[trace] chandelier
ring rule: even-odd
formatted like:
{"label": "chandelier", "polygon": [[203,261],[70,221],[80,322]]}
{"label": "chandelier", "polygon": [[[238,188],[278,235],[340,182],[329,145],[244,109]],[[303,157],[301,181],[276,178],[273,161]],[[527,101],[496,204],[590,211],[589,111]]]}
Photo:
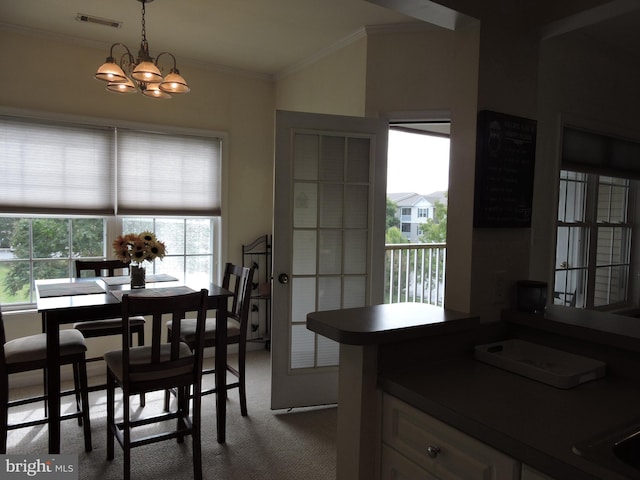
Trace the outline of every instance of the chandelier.
{"label": "chandelier", "polygon": [[[180,94],[189,92],[190,88],[176,67],[176,59],[170,52],[161,52],[155,59],[150,56],[148,43],[146,38],[145,19],[145,4],[154,0],[136,0],[142,3],[142,38],[137,58],[134,58],[127,46],[121,43],[115,43],[111,46],[109,55],[104,64],[100,66],[96,73],[95,78],[107,82],[107,90],[118,93],[133,93],[140,92],[144,95],[155,98],[171,98],[172,94]],[[164,55],[169,56],[173,61],[173,66],[164,78],[157,61]],[[114,56],[114,50],[118,46],[125,50],[117,62]]]}

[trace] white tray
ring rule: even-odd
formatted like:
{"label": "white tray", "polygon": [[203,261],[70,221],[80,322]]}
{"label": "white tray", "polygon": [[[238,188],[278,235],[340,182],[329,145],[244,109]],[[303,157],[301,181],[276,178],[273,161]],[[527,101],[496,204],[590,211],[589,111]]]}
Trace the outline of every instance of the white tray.
{"label": "white tray", "polygon": [[525,341],[513,339],[494,343],[475,346],[475,359],[492,365],[556,387],[565,389],[574,387],[582,383],[599,378],[605,375],[606,366],[604,362],[573,354]]}

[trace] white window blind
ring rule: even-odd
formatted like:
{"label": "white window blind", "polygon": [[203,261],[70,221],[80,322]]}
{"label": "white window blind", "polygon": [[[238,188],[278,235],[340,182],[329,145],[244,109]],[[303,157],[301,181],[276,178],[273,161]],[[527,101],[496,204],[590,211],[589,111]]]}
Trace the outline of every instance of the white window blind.
{"label": "white window blind", "polygon": [[9,116],[0,116],[0,212],[15,213],[60,213],[149,215],[216,216],[221,215],[221,142],[219,138],[157,133],[102,127],[47,122]]}
{"label": "white window blind", "polygon": [[97,214],[112,213],[114,202],[114,160],[112,130],[105,128],[68,125],[51,125],[31,120],[0,116],[0,211],[19,213],[61,213],[75,211]]}
{"label": "white window blind", "polygon": [[118,213],[130,215],[150,213],[164,215],[178,214],[182,216],[193,215],[220,216],[220,140],[215,138],[188,136],[178,136],[130,130],[118,130],[117,135],[118,157],[118,185],[117,189]]}

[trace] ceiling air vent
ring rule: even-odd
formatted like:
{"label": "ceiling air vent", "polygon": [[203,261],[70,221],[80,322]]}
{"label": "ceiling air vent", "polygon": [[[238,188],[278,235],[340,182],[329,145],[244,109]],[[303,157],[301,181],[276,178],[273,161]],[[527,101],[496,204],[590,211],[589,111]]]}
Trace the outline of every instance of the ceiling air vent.
{"label": "ceiling air vent", "polygon": [[110,27],[117,28],[121,28],[121,22],[113,20],[101,18],[85,14],[77,13],[76,20],[83,22],[92,23]]}

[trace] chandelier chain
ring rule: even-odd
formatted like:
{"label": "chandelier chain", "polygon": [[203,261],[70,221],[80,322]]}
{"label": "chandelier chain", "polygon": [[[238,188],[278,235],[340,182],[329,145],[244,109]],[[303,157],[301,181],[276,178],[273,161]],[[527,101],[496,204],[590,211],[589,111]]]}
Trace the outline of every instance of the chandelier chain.
{"label": "chandelier chain", "polygon": [[142,43],[147,46],[146,32],[145,11],[145,5],[146,1],[142,0],[142,14],[141,27]]}

